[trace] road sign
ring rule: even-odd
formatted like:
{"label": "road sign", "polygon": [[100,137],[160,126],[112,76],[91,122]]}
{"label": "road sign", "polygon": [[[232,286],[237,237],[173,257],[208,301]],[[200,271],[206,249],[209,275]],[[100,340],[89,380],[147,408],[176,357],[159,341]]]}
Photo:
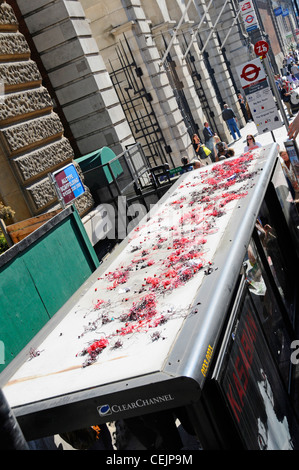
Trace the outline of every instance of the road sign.
{"label": "road sign", "polygon": [[254,93],[251,93],[246,96],[251,113],[255,123],[257,127],[258,133],[261,134],[271,131],[275,129],[281,128],[282,123],[270,88],[267,83],[267,86],[261,90]]}
{"label": "road sign", "polygon": [[263,58],[265,58],[269,50],[269,44],[265,41],[258,41],[255,45],[254,49],[256,54],[257,55]]}
{"label": "road sign", "polygon": [[279,16],[282,15],[282,8],[280,5],[279,7],[274,9],[273,11],[274,11],[275,16]]}
{"label": "road sign", "polygon": [[243,88],[253,85],[255,83],[263,80],[266,79],[266,75],[262,66],[260,59],[255,59],[251,61],[238,67],[237,68],[238,75],[240,76],[241,80],[241,84]]}
{"label": "road sign", "polygon": [[251,113],[259,134],[265,133],[281,127],[281,119],[278,113],[274,99],[270,88],[267,79],[261,60],[259,58],[236,68],[239,75],[240,79]]}
{"label": "road sign", "polygon": [[242,12],[242,13],[254,10],[254,8],[253,4],[251,0],[246,0],[241,2],[240,3],[240,8]]}
{"label": "road sign", "polygon": [[85,190],[78,173],[74,165],[75,164],[70,164],[52,174],[55,180],[57,189],[61,195],[65,204],[68,204],[81,195],[85,192]]}
{"label": "road sign", "polygon": [[258,28],[258,22],[256,14],[252,0],[244,0],[246,1],[241,1],[240,4],[241,15],[245,24],[246,30],[248,32],[253,31],[253,30]]}
{"label": "road sign", "polygon": [[250,14],[248,14],[245,18],[245,24],[246,22],[249,26],[250,25],[254,22],[255,18],[254,15]]}
{"label": "road sign", "polygon": [[261,70],[261,68],[253,64],[247,64],[244,68],[242,72],[241,77],[242,78],[247,82],[251,82],[256,81],[258,77]]}

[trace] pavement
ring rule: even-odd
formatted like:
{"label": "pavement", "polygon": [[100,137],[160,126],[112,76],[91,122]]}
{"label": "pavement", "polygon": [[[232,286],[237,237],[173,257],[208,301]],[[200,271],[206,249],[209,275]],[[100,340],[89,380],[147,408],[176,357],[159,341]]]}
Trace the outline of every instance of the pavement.
{"label": "pavement", "polygon": [[[261,135],[258,134],[257,127],[253,121],[246,124],[240,131],[241,135],[241,139],[235,141],[227,142],[228,146],[234,148],[235,152],[235,156],[240,156],[244,151],[246,144],[246,137],[249,133],[254,136],[256,141],[260,143],[263,146],[270,144],[275,142],[279,144],[280,150],[284,150],[284,143],[288,138],[287,134],[288,130],[282,120],[281,128],[275,130]],[[299,135],[296,140],[296,142],[299,146]],[[294,118],[290,118],[289,123],[291,123]]]}

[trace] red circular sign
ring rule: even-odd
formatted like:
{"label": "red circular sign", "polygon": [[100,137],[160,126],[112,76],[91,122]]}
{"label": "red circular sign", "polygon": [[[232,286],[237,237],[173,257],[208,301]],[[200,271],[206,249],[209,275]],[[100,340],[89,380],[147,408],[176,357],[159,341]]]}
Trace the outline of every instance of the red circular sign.
{"label": "red circular sign", "polygon": [[256,54],[256,55],[261,56],[264,58],[267,54],[269,50],[269,44],[265,41],[258,41],[255,45],[254,49]]}
{"label": "red circular sign", "polygon": [[253,22],[254,21],[254,17],[252,15],[248,15],[245,20],[245,22],[249,23],[249,24]]}
{"label": "red circular sign", "polygon": [[247,64],[244,68],[240,77],[249,82],[252,82],[258,79],[259,73],[261,70],[262,69],[254,64]]}

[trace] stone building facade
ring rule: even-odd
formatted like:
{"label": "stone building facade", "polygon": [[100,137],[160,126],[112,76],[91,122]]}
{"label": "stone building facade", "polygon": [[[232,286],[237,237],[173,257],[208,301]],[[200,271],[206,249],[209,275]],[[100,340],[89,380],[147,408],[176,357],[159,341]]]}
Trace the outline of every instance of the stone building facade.
{"label": "stone building facade", "polygon": [[[173,166],[178,166],[183,156],[194,157],[191,141],[192,134],[196,132],[202,137],[204,122],[208,121],[218,135],[228,143],[232,140],[221,114],[223,104],[228,103],[237,115],[240,126],[245,124],[237,99],[237,91],[241,89],[236,70],[237,66],[255,57],[251,41],[238,15],[239,7],[238,0],[41,0],[37,4],[36,0],[8,0],[1,3],[2,10],[13,10],[23,29],[3,32],[8,42],[18,44],[24,57],[20,59],[15,51],[12,65],[9,58],[2,59],[2,75],[7,83],[12,73],[9,66],[25,67],[26,71],[18,72],[22,84],[7,84],[10,96],[5,97],[6,105],[2,107],[2,135],[6,154],[1,163],[14,183],[21,205],[33,214],[40,213],[53,205],[45,173],[73,159],[106,146],[118,154],[137,142],[141,143],[150,166],[166,162]],[[88,194],[85,209],[89,209],[91,202]],[[15,99],[19,102],[13,111]],[[26,132],[26,142],[21,142]],[[30,52],[39,66],[30,57]]]}
{"label": "stone building facade", "polygon": [[[224,2],[216,0],[212,2],[201,0],[188,1],[170,0],[132,1],[128,0],[102,1],[100,9],[97,0],[80,0],[86,15],[90,22],[90,27],[108,71],[113,81],[135,139],[141,141],[151,162],[155,160],[150,151],[159,139],[163,140],[165,152],[160,152],[161,159],[179,165],[182,155],[192,157],[191,136],[196,131],[201,137],[205,121],[209,121],[215,130],[224,140],[229,142],[231,138],[221,116],[222,105],[226,102],[234,108],[242,125],[244,121],[237,102],[236,93],[240,86],[237,82],[235,67],[251,57],[252,49],[249,45],[244,29],[237,23],[232,27],[239,2],[228,1],[223,9]],[[157,123],[160,134],[155,135],[156,139],[150,139],[149,135],[153,131],[149,121],[152,115]],[[148,111],[142,102],[143,92],[149,97],[151,106]],[[229,30],[229,34],[225,44],[225,50],[221,47]],[[143,82],[140,86],[140,75]]]}
{"label": "stone building facade", "polygon": [[[37,7],[35,0],[13,0],[15,6],[24,20],[75,140],[81,155],[106,145],[118,153],[136,141],[141,142],[151,165],[166,161],[173,165],[179,165],[182,156],[194,156],[190,138],[193,132],[202,132],[204,122],[208,120],[222,138],[227,141],[231,138],[221,118],[221,107],[225,101],[234,107],[241,124],[243,119],[236,98],[236,92],[239,87],[235,75],[235,67],[252,53],[248,40],[239,22],[233,24],[238,7],[237,0],[226,1],[224,9],[222,1],[195,0],[191,1],[171,0],[130,1],[118,0],[111,1],[105,0],[42,0]],[[226,37],[225,50],[221,44]],[[166,59],[162,60],[166,50]]]}
{"label": "stone building facade", "polygon": [[[57,207],[57,199],[55,191],[48,177],[48,173],[56,170],[73,161],[74,153],[69,141],[64,137],[64,129],[59,117],[53,110],[52,99],[47,90],[42,84],[40,73],[35,62],[31,60],[31,52],[24,35],[19,32],[17,20],[13,10],[6,2],[0,2],[0,77],[2,88],[0,103],[0,197],[3,203],[11,207],[16,212],[15,219],[17,221],[32,217]],[[93,207],[93,200],[87,187],[86,193],[75,201],[79,212],[82,216]]]}

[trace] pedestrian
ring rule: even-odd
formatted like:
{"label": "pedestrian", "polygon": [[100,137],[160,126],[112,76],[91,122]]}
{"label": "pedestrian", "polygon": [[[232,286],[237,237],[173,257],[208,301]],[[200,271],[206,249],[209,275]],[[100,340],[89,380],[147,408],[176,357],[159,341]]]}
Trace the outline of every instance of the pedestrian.
{"label": "pedestrian", "polygon": [[240,106],[245,119],[247,124],[249,121],[249,119],[246,106],[246,101],[242,95],[243,94],[239,93],[237,95]]}
{"label": "pedestrian", "polygon": [[226,160],[224,159],[230,158],[234,156],[235,156],[235,151],[233,148],[223,147],[221,148],[220,146],[216,159],[216,161]]}
{"label": "pedestrian", "polygon": [[288,54],[287,59],[287,67],[288,71],[290,71],[293,63],[294,61],[294,59],[292,55],[290,54]]}
{"label": "pedestrian", "polygon": [[278,74],[274,76],[275,80],[275,83],[278,91],[280,92],[282,87],[283,83],[281,76]]}
{"label": "pedestrian", "polygon": [[201,160],[195,159],[194,159],[190,162],[193,167],[194,170],[200,168],[204,166],[200,161]]}
{"label": "pedestrian", "polygon": [[289,117],[293,117],[293,114],[291,104],[291,91],[285,82],[281,90],[281,97],[283,102],[287,108],[289,115]]}
{"label": "pedestrian", "polygon": [[284,174],[287,180],[290,191],[294,200],[297,200],[299,197],[299,185],[293,168],[288,154],[286,150],[282,150],[279,154],[280,156],[280,160]]}
{"label": "pedestrian", "polygon": [[247,135],[247,136],[246,140],[247,144],[244,149],[244,152],[246,152],[262,147],[262,145],[258,142],[256,142],[254,136],[252,135]]}
{"label": "pedestrian", "polygon": [[222,142],[219,136],[215,135],[217,136],[214,136],[214,144],[216,159],[216,161],[219,161],[224,154],[225,156],[225,153],[228,147],[226,143],[227,142]]}
{"label": "pedestrian", "polygon": [[230,158],[235,156],[235,150],[232,148],[228,148],[226,152],[226,158]]}
{"label": "pedestrian", "polygon": [[222,141],[218,135],[215,135],[214,138],[214,150],[216,157],[219,150],[219,149],[223,147],[227,149],[228,147],[227,143]]}
{"label": "pedestrian", "polygon": [[297,80],[299,80],[299,65],[298,63],[294,63],[291,68],[291,73],[294,75]]}
{"label": "pedestrian", "polygon": [[230,108],[229,108],[228,104],[224,104],[224,108],[222,112],[222,117],[223,119],[227,124],[234,140],[238,140],[236,138],[236,134],[238,135],[238,139],[242,138],[241,137],[240,131],[237,124],[236,119],[236,117],[234,111]]}
{"label": "pedestrian", "polygon": [[199,134],[193,134],[192,141],[193,147],[197,156],[198,156],[201,162],[206,165],[211,164],[212,162],[210,157],[211,153],[210,149],[209,149],[201,143],[200,139],[198,135]]}
{"label": "pedestrian", "polygon": [[193,170],[193,166],[192,165],[189,161],[188,157],[183,157],[181,158],[182,166],[182,173],[183,173]]}
{"label": "pedestrian", "polygon": [[210,149],[211,150],[211,154],[210,157],[213,162],[215,162],[214,144],[214,140],[213,137],[215,136],[215,132],[211,129],[208,122],[205,122],[204,125],[203,133],[206,147]]}
{"label": "pedestrian", "polygon": [[293,74],[291,73],[289,73],[286,78],[289,85],[292,89],[296,88],[297,86],[296,81],[297,83],[297,80]]}
{"label": "pedestrian", "polygon": [[216,157],[216,161],[219,161],[223,160],[227,158],[226,151],[227,153],[227,148],[221,147],[220,147]]}

